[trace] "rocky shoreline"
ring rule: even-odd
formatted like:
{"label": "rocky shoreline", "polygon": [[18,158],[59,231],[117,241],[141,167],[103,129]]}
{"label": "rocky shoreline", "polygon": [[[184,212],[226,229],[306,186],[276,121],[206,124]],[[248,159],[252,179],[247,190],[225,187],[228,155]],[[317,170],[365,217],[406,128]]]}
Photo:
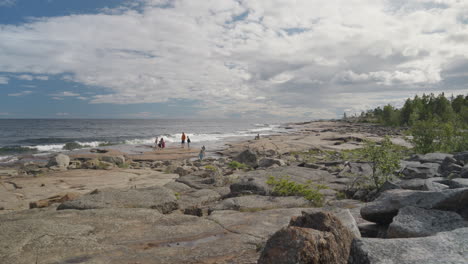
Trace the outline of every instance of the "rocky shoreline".
{"label": "rocky shoreline", "polygon": [[[218,154],[220,158],[196,159],[197,151],[179,148],[170,148],[159,152],[150,151],[140,154],[127,154],[114,150],[97,150],[93,153],[55,156],[46,164],[26,163],[19,166],[0,168],[0,263],[354,263],[466,263],[468,256],[468,152],[453,154],[435,153],[413,156],[401,161],[400,178],[385,183],[379,191],[360,190],[353,187],[356,177],[371,174],[368,163],[348,160],[340,153],[360,148],[365,140],[378,140],[389,134],[396,145],[409,146],[400,129],[391,129],[370,124],[357,124],[342,122],[321,121],[290,124],[292,133],[233,143]],[[308,195],[279,195],[273,180],[295,187]],[[324,187],[311,189],[316,184]]]}

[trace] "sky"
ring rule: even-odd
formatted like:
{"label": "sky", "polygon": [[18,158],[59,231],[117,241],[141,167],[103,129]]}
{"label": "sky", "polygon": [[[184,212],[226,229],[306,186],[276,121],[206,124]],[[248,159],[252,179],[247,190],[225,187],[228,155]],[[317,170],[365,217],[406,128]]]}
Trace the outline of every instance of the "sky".
{"label": "sky", "polygon": [[0,118],[237,118],[320,119],[341,117],[343,112],[354,113],[389,103],[399,107],[409,97],[423,93],[468,94],[468,1],[462,0],[166,0],[0,0]]}

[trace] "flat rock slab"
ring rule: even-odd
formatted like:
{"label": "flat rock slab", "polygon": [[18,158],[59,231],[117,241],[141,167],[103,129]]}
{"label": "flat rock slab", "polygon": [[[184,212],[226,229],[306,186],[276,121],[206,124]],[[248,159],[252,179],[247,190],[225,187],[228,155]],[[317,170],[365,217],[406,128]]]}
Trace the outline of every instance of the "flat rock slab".
{"label": "flat rock slab", "polygon": [[364,219],[381,224],[388,224],[392,222],[393,217],[397,215],[399,210],[400,209],[407,206],[413,206],[428,209],[437,209],[455,211],[459,211],[468,208],[468,188],[460,188],[458,189],[454,189],[439,191],[422,191],[400,190],[391,190],[384,192],[374,201],[361,208],[361,214]]}
{"label": "flat rock slab", "polygon": [[[117,168],[112,170],[88,170],[84,169],[63,171],[64,172],[52,172],[36,177],[19,177],[7,180],[0,179],[0,206],[5,208],[4,212],[16,210],[28,209],[31,202],[46,199],[54,195],[70,192],[82,194],[88,193],[96,189],[112,188],[117,189],[142,188],[154,186],[161,186],[175,180],[179,176],[176,174],[168,174],[147,169],[121,169]],[[5,182],[14,181],[21,189],[12,190],[8,189],[10,185]]]}
{"label": "flat rock slab", "polygon": [[285,197],[268,196],[252,195],[247,195],[249,196],[244,196],[229,198],[221,201],[210,208],[211,211],[222,210],[254,211],[258,211],[263,210],[281,208],[291,208],[308,207],[312,206],[312,203],[302,197],[293,196]]}
{"label": "flat rock slab", "polygon": [[0,263],[22,264],[39,263],[111,263],[122,264],[135,263],[144,264],[163,263],[256,263],[259,256],[258,246],[275,232],[288,224],[291,217],[300,215],[302,208],[271,210],[253,213],[242,213],[235,211],[224,211],[208,217],[199,217],[180,214],[164,215],[155,210],[134,208],[112,208],[95,210],[68,210],[56,211],[48,209],[34,209],[0,215]]}
{"label": "flat rock slab", "polygon": [[146,189],[140,189],[118,190],[114,189],[96,190],[77,199],[64,202],[58,206],[57,210],[73,209],[80,210],[98,209],[107,208],[145,208],[156,209],[162,213],[169,213],[177,209],[178,207],[177,199],[172,190],[162,187],[154,187]]}
{"label": "flat rock slab", "polygon": [[458,264],[466,264],[468,259],[468,228],[463,228],[448,232],[442,232],[434,236],[418,238],[396,239],[386,239],[366,238],[354,240],[351,249],[350,257],[348,263],[351,264],[388,264],[392,263],[405,264],[439,264],[443,263]]}
{"label": "flat rock slab", "polygon": [[428,210],[415,207],[409,206],[400,209],[398,215],[394,218],[387,231],[387,237],[392,238],[424,237],[433,235],[439,232],[449,231],[460,228],[468,227],[468,222],[464,221],[460,215],[454,212],[435,210]]}

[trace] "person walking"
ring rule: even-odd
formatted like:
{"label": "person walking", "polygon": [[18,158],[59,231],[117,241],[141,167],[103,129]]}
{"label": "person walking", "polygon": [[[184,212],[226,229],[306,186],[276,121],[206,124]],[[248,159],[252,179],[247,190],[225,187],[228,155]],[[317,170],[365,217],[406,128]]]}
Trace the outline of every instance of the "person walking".
{"label": "person walking", "polygon": [[165,147],[165,142],[163,138],[162,137],[160,141],[159,142],[159,146],[158,144],[159,148],[164,149]]}
{"label": "person walking", "polygon": [[190,145],[191,141],[188,135],[187,137],[187,144],[189,149],[190,149]]}
{"label": "person walking", "polygon": [[158,148],[158,137],[156,137],[154,143],[154,149],[157,150]]}
{"label": "person walking", "polygon": [[183,131],[181,138],[181,143],[182,149],[185,145],[186,136],[184,132]]}

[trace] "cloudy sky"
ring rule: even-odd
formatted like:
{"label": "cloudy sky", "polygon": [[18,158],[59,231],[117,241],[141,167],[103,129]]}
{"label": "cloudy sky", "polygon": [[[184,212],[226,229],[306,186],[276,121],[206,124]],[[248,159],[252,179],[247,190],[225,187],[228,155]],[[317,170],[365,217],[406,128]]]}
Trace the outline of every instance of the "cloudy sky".
{"label": "cloudy sky", "polygon": [[292,118],[299,119],[332,118],[342,115],[343,111],[353,112],[388,103],[399,105],[407,97],[426,92],[453,94],[468,93],[468,1],[462,0],[139,0],[0,0],[0,118],[56,117],[81,118],[149,118],[172,117],[215,118],[237,117],[246,118]]}

